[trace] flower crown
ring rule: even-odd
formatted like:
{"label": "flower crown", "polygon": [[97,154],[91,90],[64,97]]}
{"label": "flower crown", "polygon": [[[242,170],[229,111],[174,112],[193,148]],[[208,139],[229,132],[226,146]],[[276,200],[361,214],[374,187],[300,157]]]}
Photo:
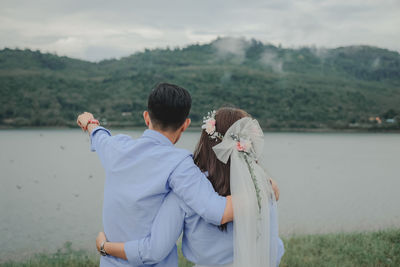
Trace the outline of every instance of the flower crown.
{"label": "flower crown", "polygon": [[223,139],[223,135],[220,133],[216,131],[216,121],[215,119],[216,111],[214,110],[210,112],[209,111],[206,117],[203,117],[203,122],[202,129],[204,129],[206,133],[210,136],[211,139],[217,139],[221,140]]}
{"label": "flower crown", "polygon": [[[218,139],[222,141],[224,137],[225,136],[216,131],[216,122],[215,118],[216,112],[215,110],[208,112],[206,117],[203,117],[203,123],[202,127],[212,140],[213,139]],[[231,133],[230,135],[233,140],[236,141],[236,148],[239,152],[243,152],[250,155],[251,154],[252,146],[250,139],[244,137],[240,138],[238,135]]]}

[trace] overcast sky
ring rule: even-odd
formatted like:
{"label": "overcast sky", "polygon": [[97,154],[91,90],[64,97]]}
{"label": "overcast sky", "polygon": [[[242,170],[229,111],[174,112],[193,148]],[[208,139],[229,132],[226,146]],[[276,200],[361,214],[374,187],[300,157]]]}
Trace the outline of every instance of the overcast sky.
{"label": "overcast sky", "polygon": [[372,45],[400,51],[400,0],[306,0],[302,1],[272,0],[255,1],[233,0],[144,0],[140,1],[98,0],[70,0],[66,1],[50,0],[0,0],[0,48],[30,48],[93,61],[109,58],[119,58],[147,48],[185,46],[189,44],[210,42],[220,36],[245,37],[288,47],[311,45],[326,47],[360,44]]}

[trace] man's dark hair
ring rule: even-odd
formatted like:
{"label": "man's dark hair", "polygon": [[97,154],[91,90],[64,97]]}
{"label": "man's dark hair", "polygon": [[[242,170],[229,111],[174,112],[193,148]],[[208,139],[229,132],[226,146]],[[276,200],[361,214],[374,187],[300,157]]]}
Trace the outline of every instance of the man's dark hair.
{"label": "man's dark hair", "polygon": [[171,130],[175,131],[184,123],[189,114],[191,106],[191,97],[188,91],[183,88],[173,84],[163,83],[159,83],[156,87],[152,89],[148,99],[148,111],[153,125],[157,128],[164,130]]}

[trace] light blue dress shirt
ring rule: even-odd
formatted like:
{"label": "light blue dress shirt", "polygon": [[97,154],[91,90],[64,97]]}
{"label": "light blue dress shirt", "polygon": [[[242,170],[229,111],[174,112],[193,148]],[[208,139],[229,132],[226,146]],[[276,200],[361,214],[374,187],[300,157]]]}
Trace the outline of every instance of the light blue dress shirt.
{"label": "light blue dress shirt", "polygon": [[[141,137],[135,140],[126,135],[120,135],[112,136],[108,130],[102,127],[97,127],[91,134],[91,150],[96,151],[105,170],[106,176],[104,191],[103,214],[103,227],[108,240],[112,242],[126,242],[130,240],[140,239],[149,235],[154,220],[166,196],[171,190],[190,207],[206,221],[215,225],[219,225],[223,215],[226,203],[226,199],[215,192],[210,182],[194,163],[190,151],[176,148],[167,137],[156,131],[146,130]],[[101,257],[100,266],[141,266],[142,262],[136,258],[129,257],[127,261],[111,256]],[[175,244],[163,260],[154,266],[177,266],[178,262]],[[143,253],[136,244],[132,243],[125,246],[126,254]]]}
{"label": "light blue dress shirt", "polygon": [[[147,264],[154,264],[168,255],[173,248],[183,229],[182,248],[183,255],[189,260],[200,265],[221,265],[228,264],[233,262],[233,223],[228,223],[226,231],[222,231],[216,226],[208,223],[198,215],[190,208],[175,194],[172,191],[165,199],[153,223],[150,235],[143,239],[126,242],[125,246],[139,247],[140,254],[133,251],[128,251],[127,257],[133,262],[139,262]],[[275,202],[270,201],[270,243],[276,242],[278,249],[276,266],[278,266],[284,253],[284,248],[282,240],[278,236],[277,206]],[[168,267],[174,267],[177,265],[162,265]],[[271,263],[272,267],[275,264]]]}

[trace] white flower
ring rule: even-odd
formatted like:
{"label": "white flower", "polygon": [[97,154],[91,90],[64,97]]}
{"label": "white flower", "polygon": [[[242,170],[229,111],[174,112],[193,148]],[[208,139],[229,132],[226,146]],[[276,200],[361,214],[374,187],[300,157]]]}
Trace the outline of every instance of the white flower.
{"label": "white flower", "polygon": [[209,135],[212,135],[215,131],[216,127],[215,126],[216,122],[214,118],[210,118],[206,120],[202,127]]}
{"label": "white flower", "polygon": [[210,112],[209,111],[207,116],[203,118],[203,124],[201,128],[204,129],[207,134],[213,139],[218,139],[222,140],[223,139],[223,135],[217,132],[216,131],[216,121],[215,119],[216,111],[214,110]]}

